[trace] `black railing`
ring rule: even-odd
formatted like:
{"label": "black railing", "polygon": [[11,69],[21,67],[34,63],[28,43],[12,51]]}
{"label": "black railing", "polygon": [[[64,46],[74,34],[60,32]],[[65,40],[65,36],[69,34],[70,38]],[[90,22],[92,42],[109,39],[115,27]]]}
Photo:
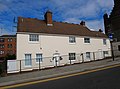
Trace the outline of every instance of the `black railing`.
{"label": "black railing", "polygon": [[[62,55],[55,57],[45,57],[41,59],[44,61],[39,60],[37,63],[36,58],[34,58],[28,61],[32,61],[28,63],[30,65],[25,65],[26,63],[25,64],[26,60],[24,59],[19,60],[15,60],[9,61],[9,63],[8,67],[9,68],[9,66],[13,64],[16,66],[14,66],[15,68],[13,69],[8,69],[8,70],[8,73],[20,72],[21,73],[24,71],[39,70],[47,68],[51,68],[56,67],[68,65],[79,63],[89,62],[98,60],[103,59],[107,57],[111,57],[111,51],[109,50],[106,52],[101,51],[93,52],[89,52],[88,54],[84,53],[79,53],[74,56],[76,57],[71,57],[68,55]],[[12,63],[13,62],[15,63]]]}

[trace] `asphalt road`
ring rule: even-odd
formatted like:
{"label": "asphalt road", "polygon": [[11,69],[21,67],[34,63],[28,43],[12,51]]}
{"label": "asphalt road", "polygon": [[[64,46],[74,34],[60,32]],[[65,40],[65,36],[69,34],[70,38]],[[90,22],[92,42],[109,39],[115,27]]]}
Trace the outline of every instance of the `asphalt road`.
{"label": "asphalt road", "polygon": [[13,88],[10,89],[120,89],[120,67],[114,67],[116,68],[112,68],[108,69],[95,72],[82,75],[79,75],[66,78],[55,80],[50,81],[41,83],[33,84],[19,87]]}

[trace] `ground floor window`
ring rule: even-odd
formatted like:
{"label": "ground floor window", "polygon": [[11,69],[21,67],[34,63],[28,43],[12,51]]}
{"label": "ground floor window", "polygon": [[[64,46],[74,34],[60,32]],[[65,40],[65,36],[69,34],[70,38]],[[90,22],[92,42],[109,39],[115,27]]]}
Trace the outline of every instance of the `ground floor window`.
{"label": "ground floor window", "polygon": [[42,54],[36,54],[36,62],[38,62],[38,63],[43,61]]}
{"label": "ground floor window", "polygon": [[1,55],[5,53],[4,52],[3,50],[0,50],[0,53]]}
{"label": "ground floor window", "polygon": [[108,56],[109,52],[108,54],[108,51],[103,51],[103,55],[104,57]]}
{"label": "ground floor window", "polygon": [[118,49],[120,52],[120,45],[118,45]]}
{"label": "ground floor window", "polygon": [[32,65],[32,61],[31,54],[25,54],[25,66],[31,66]]}
{"label": "ground floor window", "polygon": [[69,60],[76,60],[76,53],[69,53]]}
{"label": "ground floor window", "polygon": [[108,51],[103,51],[104,54],[108,54]]}
{"label": "ground floor window", "polygon": [[86,52],[86,59],[90,59],[90,52]]}

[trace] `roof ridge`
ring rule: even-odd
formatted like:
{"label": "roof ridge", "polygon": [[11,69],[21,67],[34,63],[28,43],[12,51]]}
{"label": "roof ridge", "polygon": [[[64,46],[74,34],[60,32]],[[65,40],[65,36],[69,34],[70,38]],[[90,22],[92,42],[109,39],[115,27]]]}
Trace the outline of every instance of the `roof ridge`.
{"label": "roof ridge", "polygon": [[[62,23],[67,24],[71,24],[81,26],[83,25],[73,23],[66,22],[65,20],[65,22],[59,21],[55,21],[55,20],[52,22]],[[42,20],[37,18],[33,18],[27,17],[28,18],[23,17],[19,17],[25,19],[37,20],[41,21],[45,21],[46,20]],[[85,26],[83,26],[83,27],[84,27]]]}
{"label": "roof ridge", "polygon": [[[100,35],[95,35],[97,34],[93,33],[98,31],[91,31],[87,26],[83,26],[78,24],[75,24],[64,22],[53,21],[53,26],[48,26],[45,22],[45,20],[41,20],[36,18],[29,18],[19,17],[19,18],[23,19],[21,18],[25,19],[29,19],[32,21],[25,21],[23,22],[22,20],[18,19],[18,27],[17,32],[26,32],[41,33],[53,34],[57,34],[72,35],[86,36],[97,37],[106,37],[106,35],[101,33],[98,34]],[[36,21],[37,20],[39,21]]]}

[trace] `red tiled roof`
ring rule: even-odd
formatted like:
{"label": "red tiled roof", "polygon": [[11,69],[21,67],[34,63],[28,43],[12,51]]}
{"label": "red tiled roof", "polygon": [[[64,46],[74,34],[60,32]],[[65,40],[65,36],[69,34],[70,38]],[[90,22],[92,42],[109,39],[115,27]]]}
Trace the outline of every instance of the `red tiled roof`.
{"label": "red tiled roof", "polygon": [[66,23],[62,22],[57,22],[53,21],[53,26],[47,26],[46,22],[44,21],[46,20],[41,20],[30,18],[28,18],[18,17],[18,23],[17,32],[24,32],[39,33],[54,34],[70,35],[84,36],[97,37],[107,38],[107,36],[103,33],[96,31],[92,31],[90,30],[86,27],[81,25],[75,24]]}

